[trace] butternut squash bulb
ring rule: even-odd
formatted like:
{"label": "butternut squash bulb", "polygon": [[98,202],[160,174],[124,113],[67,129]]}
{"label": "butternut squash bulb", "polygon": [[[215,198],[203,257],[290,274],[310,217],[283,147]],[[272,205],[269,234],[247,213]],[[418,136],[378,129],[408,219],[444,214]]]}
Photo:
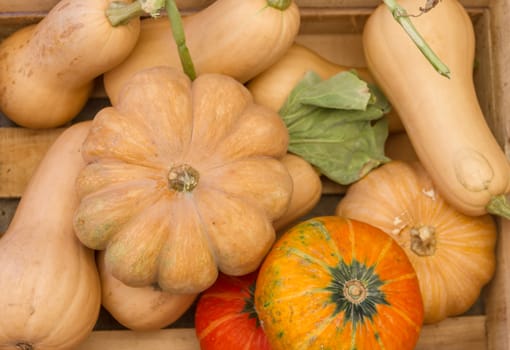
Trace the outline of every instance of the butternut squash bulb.
{"label": "butternut squash bulb", "polygon": [[291,176],[293,184],[293,189],[290,201],[287,209],[285,213],[272,223],[276,233],[281,232],[297,221],[302,217],[310,212],[317,205],[321,198],[323,188],[321,178],[319,172],[313,166],[300,156],[288,152],[280,161],[285,165]]}
{"label": "butternut squash bulb", "polygon": [[129,286],[144,286],[157,283],[164,291],[178,293],[196,293],[204,290],[216,280],[218,270],[231,275],[244,275],[256,269],[274,241],[276,235],[271,223],[286,212],[292,193],[292,179],[286,167],[279,159],[286,154],[289,133],[279,115],[265,107],[254,104],[251,95],[243,85],[231,77],[217,74],[203,74],[192,82],[185,74],[174,68],[157,67],[139,71],[125,86],[116,105],[102,109],[95,117],[90,133],[84,145],[84,156],[88,163],[77,182],[80,204],[74,219],[74,227],[79,238],[87,247],[105,251],[105,265],[114,277]]}
{"label": "butternut squash bulb", "polygon": [[395,239],[405,250],[417,274],[423,299],[425,312],[424,323],[435,323],[447,317],[464,313],[473,305],[479,296],[481,289],[492,277],[495,269],[496,226],[490,215],[474,217],[464,215],[447,203],[437,191],[428,174],[419,162],[409,163],[401,161],[392,161],[375,170],[359,181],[349,187],[346,194],[336,207],[336,214],[363,221],[379,228]]}
{"label": "butternut squash bulb", "polygon": [[76,117],[92,94],[95,79],[119,64],[127,57],[136,44],[140,28],[140,18],[135,18],[125,24],[113,27],[105,14],[112,0],[60,0],[39,23],[21,28],[3,41],[0,46],[0,110],[11,120],[21,126],[29,128],[51,128],[63,125]]}
{"label": "butternut squash bulb", "polygon": [[91,333],[99,315],[100,305],[100,283],[94,259],[94,252],[82,245],[75,235],[73,229],[73,214],[78,204],[75,188],[75,181],[79,172],[85,165],[81,153],[81,146],[90,128],[90,122],[83,122],[74,125],[63,132],[49,149],[31,178],[7,230],[0,240],[0,349],[9,350],[33,350],[74,349]]}
{"label": "butternut squash bulb", "polygon": [[192,305],[199,294],[175,294],[162,291],[156,286],[136,287],[130,287],[116,279],[106,270],[104,262],[104,250],[98,252],[96,256],[97,265],[101,283],[101,304],[109,313],[113,318],[126,328],[136,331],[151,331],[160,329],[169,326],[180,318]]}
{"label": "butternut squash bulb", "polygon": [[[506,194],[510,192],[510,162],[488,126],[476,93],[473,77],[473,64],[475,60],[475,38],[473,24],[464,6],[457,0],[442,0],[432,10],[412,20],[423,38],[451,70],[450,79],[438,74],[393,17],[391,11],[383,4],[377,7],[366,22],[363,32],[363,46],[368,68],[375,80],[399,115],[419,159],[433,180],[442,197],[464,214],[475,216],[490,213],[510,218],[510,206],[506,200]],[[424,5],[422,0],[400,0],[400,5],[409,13],[419,13],[419,7]]]}

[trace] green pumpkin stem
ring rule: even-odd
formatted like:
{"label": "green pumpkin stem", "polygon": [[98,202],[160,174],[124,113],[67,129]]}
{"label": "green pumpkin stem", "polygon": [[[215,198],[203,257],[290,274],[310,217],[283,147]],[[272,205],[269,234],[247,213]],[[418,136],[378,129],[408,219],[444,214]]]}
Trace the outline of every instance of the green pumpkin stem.
{"label": "green pumpkin stem", "polygon": [[417,30],[410,19],[410,17],[404,8],[400,6],[396,0],[382,0],[389,9],[394,18],[400,25],[418,48],[439,74],[448,78],[450,77],[450,70],[440,59],[430,47]]}
{"label": "green pumpkin stem", "polygon": [[177,6],[174,0],[166,0],[166,10],[169,18],[174,39],[177,46],[178,51],[182,67],[185,74],[193,81],[196,77],[196,73],[192,59],[188,48],[186,44],[185,35],[181,16]]}

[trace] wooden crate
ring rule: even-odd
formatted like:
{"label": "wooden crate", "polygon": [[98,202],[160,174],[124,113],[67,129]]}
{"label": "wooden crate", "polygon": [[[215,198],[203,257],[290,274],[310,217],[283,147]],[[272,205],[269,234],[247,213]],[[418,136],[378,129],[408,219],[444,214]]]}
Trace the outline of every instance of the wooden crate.
{"label": "wooden crate", "polygon": [[[464,315],[449,318],[437,324],[424,326],[417,349],[452,350],[510,350],[510,310],[510,263],[504,252],[510,251],[510,222],[498,219],[499,231],[497,252],[498,262],[496,274],[490,284],[484,289],[478,302]],[[510,93],[507,87],[510,82],[510,44],[504,40],[510,36],[510,26],[505,25],[510,18],[510,3],[504,0],[460,0],[471,15],[477,37],[475,82],[479,99],[488,121],[501,146],[507,151],[509,147],[508,123],[510,119],[505,112],[510,110]],[[298,41],[337,63],[354,67],[365,66],[361,43],[361,33],[367,17],[380,2],[375,0],[296,0],[301,9],[302,23]],[[33,171],[49,146],[66,126],[51,130],[37,131],[16,127],[6,118],[0,114],[0,233],[5,231],[14,213],[20,196]],[[164,349],[183,350],[200,349],[194,333],[192,307],[187,314],[167,329],[145,333],[138,333],[123,329],[106,311],[102,310],[93,333],[78,349],[82,350],[122,349],[126,343],[133,349]],[[0,0],[0,40],[22,26],[39,21],[59,0]],[[86,106],[73,122],[92,118],[98,110],[109,104],[102,91],[101,79],[98,79],[95,93]],[[324,194],[320,203],[308,216],[332,214],[340,195],[335,187],[325,186]],[[209,4],[214,0],[182,0],[176,2],[184,13],[192,13]]]}

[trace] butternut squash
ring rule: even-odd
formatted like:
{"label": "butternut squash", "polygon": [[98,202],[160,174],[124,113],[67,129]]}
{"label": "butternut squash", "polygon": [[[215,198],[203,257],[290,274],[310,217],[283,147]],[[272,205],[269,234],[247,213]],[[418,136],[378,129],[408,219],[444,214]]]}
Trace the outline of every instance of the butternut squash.
{"label": "butternut squash", "polygon": [[[510,164],[488,126],[478,101],[472,77],[473,69],[475,40],[472,22],[465,9],[457,0],[442,0],[434,9],[412,20],[424,39],[450,69],[450,79],[438,74],[395,20],[383,3],[370,16],[363,30],[363,44],[368,67],[377,83],[398,113],[419,159],[433,180],[438,190],[445,200],[464,214],[478,216],[489,212],[510,217],[504,194],[510,191]],[[401,0],[400,4],[410,13],[418,13],[423,0]]]}
{"label": "butternut squash", "polygon": [[0,349],[24,350],[73,349],[90,334],[98,318],[100,306],[100,284],[92,250],[84,247],[79,241],[73,231],[73,214],[79,202],[75,190],[75,181],[78,173],[85,165],[81,152],[81,146],[90,128],[90,122],[82,122],[74,125],[61,134],[47,152],[30,181],[21,199],[14,216],[6,232],[0,240],[0,284],[2,288],[0,295]]}
{"label": "butternut squash", "polygon": [[98,251],[96,257],[98,269],[101,281],[102,301],[102,306],[121,324],[127,328],[137,331],[145,331],[161,329],[172,324],[188,310],[199,294],[175,294],[164,292],[156,286],[138,287],[131,287],[126,285],[111,275],[111,273],[106,269],[104,261],[104,251]]}
{"label": "butternut squash", "polygon": [[[318,74],[321,78],[326,79],[336,74],[353,68],[340,65],[328,60],[313,50],[298,43],[294,43],[285,54],[282,58],[247,83],[247,87],[253,95],[255,102],[268,107],[276,111],[280,110],[291,91],[308,70],[312,70]],[[393,109],[385,115],[388,120],[388,127],[390,132],[398,132],[403,130],[403,127],[398,116]],[[360,77],[362,79],[369,83],[373,83],[373,79],[366,68],[356,68],[355,70]]]}
{"label": "butternut squash", "polygon": [[286,229],[291,224],[312,210],[319,201],[322,193],[322,184],[319,172],[314,167],[301,157],[288,153],[281,158],[281,162],[285,165],[292,179],[293,187],[290,202],[285,213],[279,218],[273,221],[273,226],[276,232]]}
{"label": "butternut squash", "polygon": [[11,120],[17,124],[29,128],[50,128],[62,125],[74,118],[84,106],[92,92],[95,78],[120,63],[133,48],[138,38],[139,30],[139,19],[135,18],[126,24],[114,27],[109,22],[105,12],[112,0],[92,0],[88,1],[70,0],[60,0],[39,23],[25,27],[14,33],[0,44],[0,110]]}
{"label": "butternut squash", "polygon": [[[278,1],[272,0],[217,0],[206,8],[182,19],[187,46],[191,55],[197,74],[208,73],[221,73],[232,77],[243,83],[260,73],[274,63],[288,50],[299,30],[300,16],[297,5],[291,0]],[[119,91],[131,75],[145,68],[164,65],[182,69],[177,49],[172,34],[168,18],[163,17],[158,19],[147,18],[141,22],[140,38],[135,48],[124,62],[104,74],[104,88],[113,105],[117,102]]]}

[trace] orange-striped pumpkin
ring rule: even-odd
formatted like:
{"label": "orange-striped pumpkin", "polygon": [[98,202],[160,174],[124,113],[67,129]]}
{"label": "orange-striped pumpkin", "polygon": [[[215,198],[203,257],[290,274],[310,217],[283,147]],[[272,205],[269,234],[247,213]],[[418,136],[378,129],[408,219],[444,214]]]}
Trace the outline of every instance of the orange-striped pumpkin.
{"label": "orange-striped pumpkin", "polygon": [[416,274],[405,253],[392,237],[372,226],[362,222],[336,216],[312,218],[293,227],[282,236],[268,254],[260,269],[255,294],[255,307],[273,350],[354,349],[372,349],[399,350],[414,349],[421,330],[423,318],[423,306]]}

